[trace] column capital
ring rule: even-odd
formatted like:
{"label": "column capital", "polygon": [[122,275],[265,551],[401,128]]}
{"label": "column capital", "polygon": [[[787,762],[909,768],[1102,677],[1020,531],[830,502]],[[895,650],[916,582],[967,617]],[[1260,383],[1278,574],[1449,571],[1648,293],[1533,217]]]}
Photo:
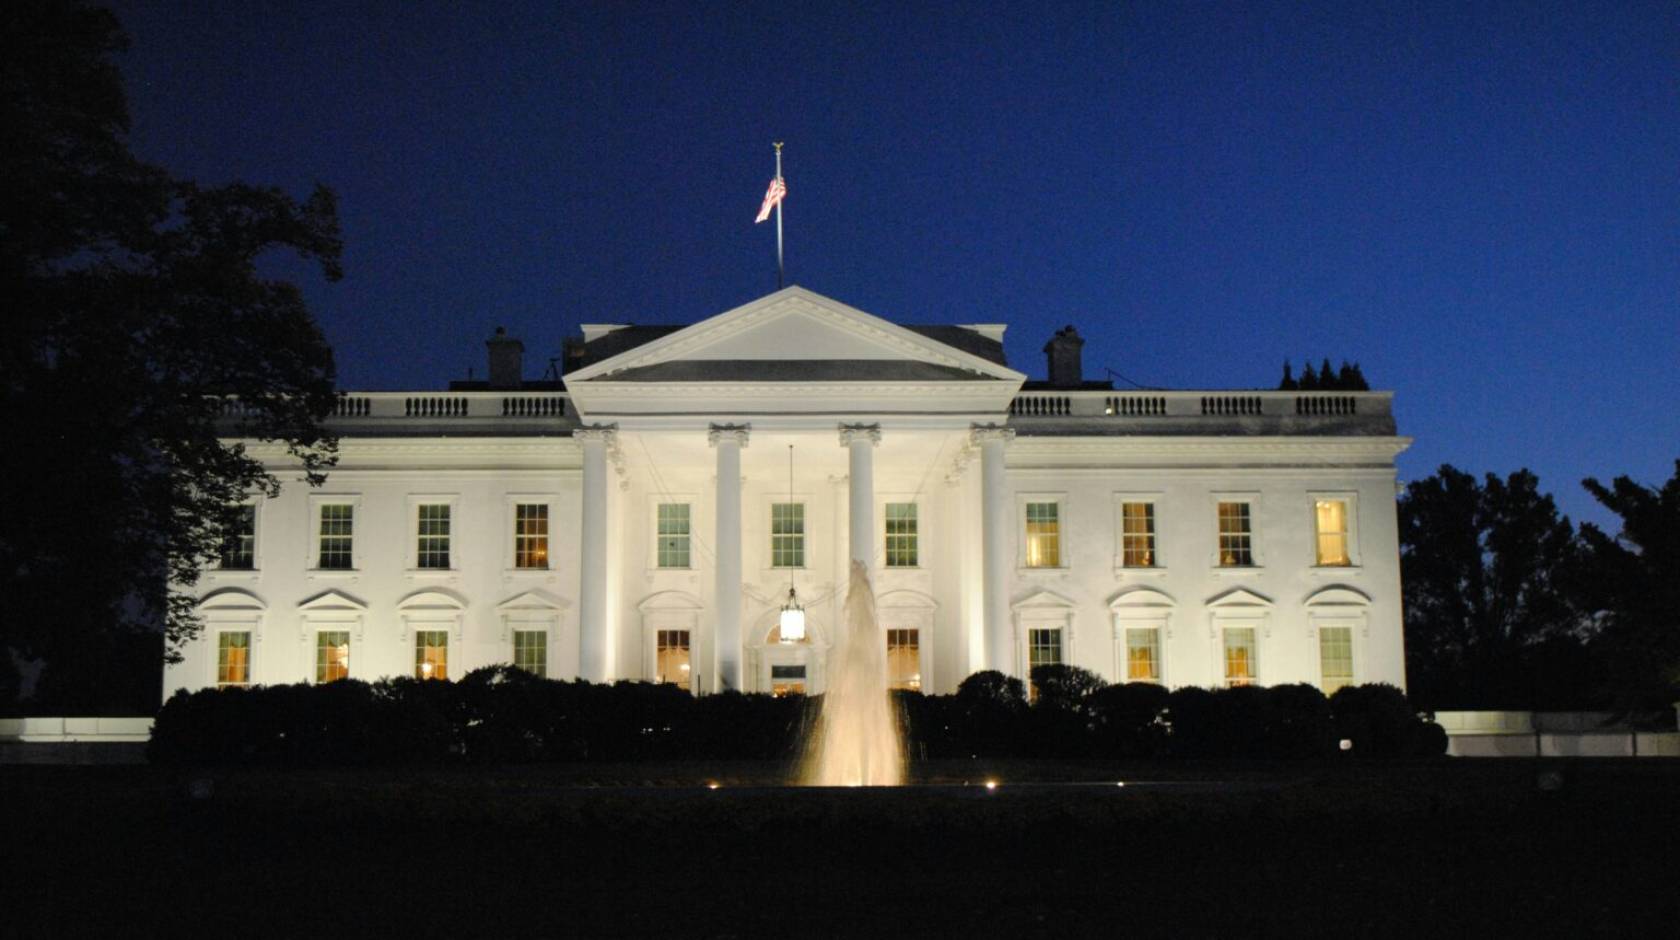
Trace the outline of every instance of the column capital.
{"label": "column capital", "polygon": [[710,424],[708,431],[708,442],[710,446],[716,447],[721,440],[731,441],[742,447],[747,446],[751,428],[750,422],[745,424]]}
{"label": "column capital", "polygon": [[610,447],[616,443],[618,424],[601,424],[587,425],[574,430],[572,435],[574,440],[580,443],[602,443]]}
{"label": "column capital", "polygon": [[971,426],[969,442],[976,445],[991,441],[998,441],[1007,443],[1015,438],[1017,432],[1012,428],[995,424],[982,424],[976,423]]}
{"label": "column capital", "polygon": [[866,439],[871,445],[878,445],[881,439],[881,430],[879,424],[847,424],[843,423],[838,425],[840,445],[848,447],[855,442]]}

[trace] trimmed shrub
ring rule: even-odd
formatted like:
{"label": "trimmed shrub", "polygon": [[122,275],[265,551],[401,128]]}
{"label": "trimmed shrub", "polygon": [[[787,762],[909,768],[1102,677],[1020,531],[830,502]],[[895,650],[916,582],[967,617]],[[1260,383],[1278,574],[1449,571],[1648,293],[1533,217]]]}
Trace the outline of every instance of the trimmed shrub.
{"label": "trimmed shrub", "polygon": [[1134,682],[1100,688],[1090,695],[1089,704],[1094,720],[1092,741],[1094,754],[1106,757],[1131,758],[1153,757],[1165,754],[1167,739],[1167,712],[1170,693],[1165,687],[1155,683]]}

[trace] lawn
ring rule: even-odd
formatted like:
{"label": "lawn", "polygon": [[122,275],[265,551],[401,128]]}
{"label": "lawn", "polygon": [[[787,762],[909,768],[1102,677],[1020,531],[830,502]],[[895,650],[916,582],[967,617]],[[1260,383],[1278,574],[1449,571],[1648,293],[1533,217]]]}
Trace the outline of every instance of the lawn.
{"label": "lawn", "polygon": [[0,766],[7,813],[3,899],[13,936],[202,934],[278,935],[374,933],[726,937],[956,935],[975,937],[1287,934],[1669,936],[1679,921],[1680,761],[1442,761],[1387,764],[1237,764],[939,763],[916,768],[928,785],[889,791],[774,788],[785,768],[761,764],[426,770],[188,772],[150,767]]}

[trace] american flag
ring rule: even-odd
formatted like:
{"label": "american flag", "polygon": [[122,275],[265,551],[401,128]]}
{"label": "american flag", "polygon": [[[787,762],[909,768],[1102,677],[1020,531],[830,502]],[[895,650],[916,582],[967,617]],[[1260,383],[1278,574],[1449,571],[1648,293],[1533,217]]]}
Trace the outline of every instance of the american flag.
{"label": "american flag", "polygon": [[785,196],[787,191],[784,179],[778,176],[770,182],[758,215],[755,220],[755,224],[765,221],[770,215],[772,209],[779,205]]}

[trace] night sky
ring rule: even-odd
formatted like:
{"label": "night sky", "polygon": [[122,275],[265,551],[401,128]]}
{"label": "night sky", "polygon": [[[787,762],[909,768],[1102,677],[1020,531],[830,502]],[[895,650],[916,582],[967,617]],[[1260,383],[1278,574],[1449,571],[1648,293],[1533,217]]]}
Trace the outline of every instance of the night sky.
{"label": "night sky", "polygon": [[696,322],[774,289],[774,228],[751,223],[773,168],[772,140],[786,140],[788,280],[898,322],[1007,322],[1010,363],[1042,378],[1044,341],[1067,322],[1087,336],[1086,371],[1168,388],[1274,387],[1283,361],[1358,359],[1374,387],[1395,390],[1400,431],[1417,439],[1399,463],[1405,480],[1449,462],[1475,473],[1531,467],[1572,517],[1606,520],[1576,481],[1626,473],[1654,485],[1670,476],[1680,436],[1680,4],[1215,4],[771,4],[115,3],[134,45],[125,57],[137,153],[186,178],[278,184],[302,196],[318,180],[340,193],[347,277],[332,286],[292,264],[335,351],[345,388],[435,388],[484,369],[484,339],[498,323],[525,340],[531,378],[580,322]]}

